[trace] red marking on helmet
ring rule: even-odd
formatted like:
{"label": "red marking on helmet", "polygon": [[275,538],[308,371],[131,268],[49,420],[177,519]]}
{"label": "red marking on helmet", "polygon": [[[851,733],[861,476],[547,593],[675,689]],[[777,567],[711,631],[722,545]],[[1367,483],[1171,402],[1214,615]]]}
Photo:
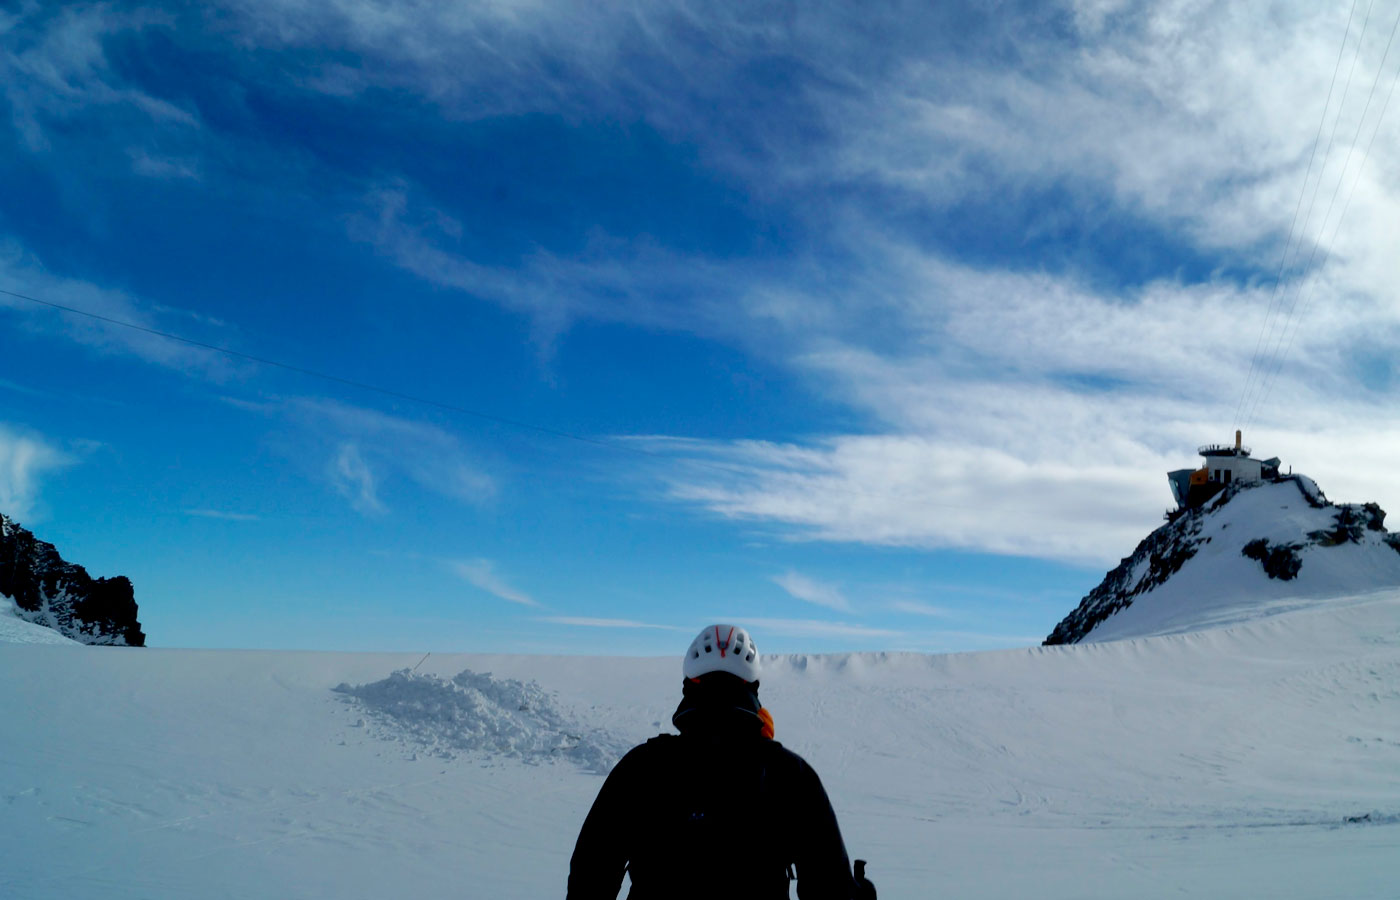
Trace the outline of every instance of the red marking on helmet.
{"label": "red marking on helmet", "polygon": [[727,637],[722,641],[719,637],[718,624],[715,627],[715,638],[722,658],[726,658],[726,650],[732,638],[735,629],[732,625]]}

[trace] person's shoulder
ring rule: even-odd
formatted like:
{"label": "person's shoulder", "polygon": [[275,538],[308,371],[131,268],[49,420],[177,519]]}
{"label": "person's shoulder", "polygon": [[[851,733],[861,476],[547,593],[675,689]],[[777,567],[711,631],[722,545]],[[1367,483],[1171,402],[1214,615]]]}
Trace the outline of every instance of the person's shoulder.
{"label": "person's shoulder", "polygon": [[792,762],[806,765],[805,760],[798,754],[785,746],[779,741],[771,739],[764,739],[759,742],[765,752],[775,757],[785,759]]}
{"label": "person's shoulder", "polygon": [[782,770],[790,777],[800,780],[814,780],[819,781],[819,777],[813,767],[800,755],[774,740],[763,740],[763,747],[769,766]]}
{"label": "person's shoulder", "polygon": [[675,735],[659,735],[629,749],[608,771],[607,779],[611,785],[618,786],[644,781],[659,767],[664,767],[668,742],[662,739]]}
{"label": "person's shoulder", "polygon": [[760,752],[770,764],[775,762],[784,765],[796,768],[811,768],[800,755],[786,747],[778,741],[770,739],[762,739],[756,743]]}
{"label": "person's shoulder", "polygon": [[645,764],[658,759],[663,759],[676,750],[679,736],[674,734],[661,733],[635,746],[624,755],[617,765],[618,769],[624,766],[631,767]]}

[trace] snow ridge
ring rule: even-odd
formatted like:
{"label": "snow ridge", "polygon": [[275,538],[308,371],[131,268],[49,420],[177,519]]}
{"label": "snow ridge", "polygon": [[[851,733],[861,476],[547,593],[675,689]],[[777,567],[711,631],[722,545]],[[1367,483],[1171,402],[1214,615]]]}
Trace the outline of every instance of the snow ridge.
{"label": "snow ridge", "polygon": [[452,759],[459,753],[517,759],[531,764],[567,760],[586,770],[605,775],[627,746],[601,729],[585,726],[558,706],[555,696],[532,681],[528,683],[513,679],[497,679],[490,673],[476,673],[467,668],[449,680],[402,668],[381,681],[353,686],[343,682],[333,689],[369,714],[374,732],[380,739],[410,743],[439,758]]}

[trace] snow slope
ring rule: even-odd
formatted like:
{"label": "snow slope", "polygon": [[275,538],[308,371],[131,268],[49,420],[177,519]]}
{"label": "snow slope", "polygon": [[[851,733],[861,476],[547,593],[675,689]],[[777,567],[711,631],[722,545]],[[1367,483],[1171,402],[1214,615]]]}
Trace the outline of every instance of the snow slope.
{"label": "snow slope", "polygon": [[78,643],[47,627],[29,622],[20,616],[15,604],[11,598],[0,594],[0,644],[44,643],[49,644],[74,644]]}
{"label": "snow slope", "polygon": [[[766,662],[762,692],[783,741],[812,762],[828,786],[853,854],[869,859],[881,897],[1078,898],[1171,897],[1392,898],[1400,881],[1400,595],[1399,591],[1340,599],[1222,628],[1136,640],[958,655],[873,654],[779,657]],[[663,729],[679,693],[679,659],[513,657],[158,650],[0,644],[0,897],[9,898],[523,898],[561,896],[574,835],[602,779],[569,751],[585,738],[597,747],[625,747]]]}

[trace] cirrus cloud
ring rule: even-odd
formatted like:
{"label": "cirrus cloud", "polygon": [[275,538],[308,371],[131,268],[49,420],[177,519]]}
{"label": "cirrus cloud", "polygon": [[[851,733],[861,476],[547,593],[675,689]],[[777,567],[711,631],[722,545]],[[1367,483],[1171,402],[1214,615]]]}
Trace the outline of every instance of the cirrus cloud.
{"label": "cirrus cloud", "polygon": [[836,585],[820,582],[794,571],[790,571],[781,575],[775,576],[771,579],[791,596],[802,601],[841,612],[851,612],[850,603]]}
{"label": "cirrus cloud", "polygon": [[449,568],[458,576],[479,589],[508,602],[524,606],[537,607],[541,604],[532,597],[509,584],[496,570],[495,563],[491,560],[479,558],[468,560],[457,560],[449,562]]}

